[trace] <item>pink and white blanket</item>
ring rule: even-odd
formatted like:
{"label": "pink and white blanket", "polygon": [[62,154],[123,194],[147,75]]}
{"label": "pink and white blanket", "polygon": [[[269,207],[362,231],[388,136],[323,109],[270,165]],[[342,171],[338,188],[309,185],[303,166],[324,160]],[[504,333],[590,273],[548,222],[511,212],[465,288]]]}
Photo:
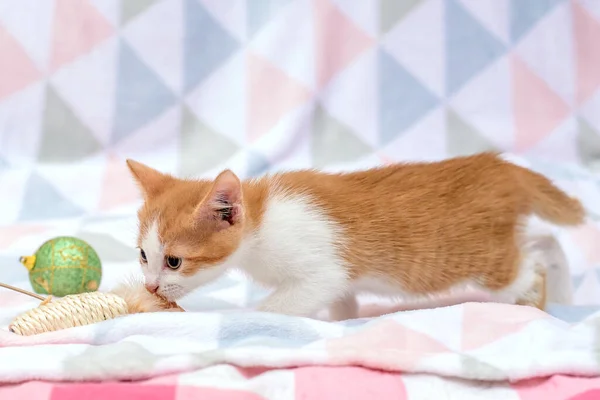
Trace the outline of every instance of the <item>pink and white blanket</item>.
{"label": "pink and white blanket", "polygon": [[[584,392],[596,397],[600,392],[600,312],[591,312],[580,320],[570,323],[533,308],[489,303],[467,303],[461,305],[395,313],[382,316],[336,323],[246,311],[169,313],[128,316],[94,325],[31,337],[21,337],[3,330],[0,334],[0,398],[73,399],[88,393],[99,398],[121,399],[145,393],[145,399],[190,399],[205,395],[212,399],[269,399],[334,398],[364,398],[367,394],[381,398],[467,398],[485,393],[486,398],[585,399]],[[557,382],[561,383],[560,390],[549,391]]]}

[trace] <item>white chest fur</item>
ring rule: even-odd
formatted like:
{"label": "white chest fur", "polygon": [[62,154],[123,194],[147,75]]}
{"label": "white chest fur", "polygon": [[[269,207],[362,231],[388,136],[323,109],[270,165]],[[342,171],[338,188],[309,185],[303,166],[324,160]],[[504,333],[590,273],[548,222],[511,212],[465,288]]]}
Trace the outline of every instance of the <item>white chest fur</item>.
{"label": "white chest fur", "polygon": [[262,310],[295,315],[308,315],[327,305],[345,293],[349,287],[348,272],[338,251],[343,244],[344,237],[341,229],[310,201],[308,197],[300,195],[276,195],[269,200],[260,227],[245,239],[236,261],[241,269],[258,283],[275,288],[275,292],[269,296],[261,308]]}
{"label": "white chest fur", "polygon": [[272,198],[267,205],[260,228],[249,237],[244,245],[246,249],[244,257],[239,259],[240,267],[259,282],[269,285],[278,285],[292,281],[308,280],[318,276],[327,276],[331,279],[346,279],[346,271],[338,251],[339,245],[343,239],[341,229],[323,213],[314,206],[306,196],[285,196],[279,195]]}

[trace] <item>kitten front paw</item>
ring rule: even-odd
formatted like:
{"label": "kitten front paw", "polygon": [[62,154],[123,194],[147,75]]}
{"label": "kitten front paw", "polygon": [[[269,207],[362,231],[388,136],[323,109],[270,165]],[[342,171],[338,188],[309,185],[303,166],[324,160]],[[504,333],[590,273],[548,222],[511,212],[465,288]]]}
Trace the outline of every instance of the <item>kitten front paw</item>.
{"label": "kitten front paw", "polygon": [[356,298],[354,294],[349,294],[333,303],[330,307],[329,312],[329,316],[331,321],[343,321],[358,318],[358,304]]}

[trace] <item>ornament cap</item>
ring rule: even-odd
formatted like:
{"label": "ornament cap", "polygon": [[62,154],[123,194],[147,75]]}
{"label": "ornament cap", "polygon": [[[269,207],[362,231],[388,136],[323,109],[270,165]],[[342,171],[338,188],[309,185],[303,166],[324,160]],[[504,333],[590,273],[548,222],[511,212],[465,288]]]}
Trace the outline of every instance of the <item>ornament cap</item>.
{"label": "ornament cap", "polygon": [[24,256],[20,257],[20,262],[26,267],[28,271],[30,271],[34,268],[36,259],[36,256],[34,255],[30,256]]}

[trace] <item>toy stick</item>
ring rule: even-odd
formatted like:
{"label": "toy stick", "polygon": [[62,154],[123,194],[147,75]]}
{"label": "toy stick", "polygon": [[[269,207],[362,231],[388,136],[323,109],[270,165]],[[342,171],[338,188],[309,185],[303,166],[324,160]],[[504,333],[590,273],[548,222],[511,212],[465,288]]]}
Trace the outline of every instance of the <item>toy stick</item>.
{"label": "toy stick", "polygon": [[44,301],[46,300],[46,298],[42,296],[22,289],[6,284],[0,282],[0,287],[1,287],[18,292],[35,298],[39,300]]}

